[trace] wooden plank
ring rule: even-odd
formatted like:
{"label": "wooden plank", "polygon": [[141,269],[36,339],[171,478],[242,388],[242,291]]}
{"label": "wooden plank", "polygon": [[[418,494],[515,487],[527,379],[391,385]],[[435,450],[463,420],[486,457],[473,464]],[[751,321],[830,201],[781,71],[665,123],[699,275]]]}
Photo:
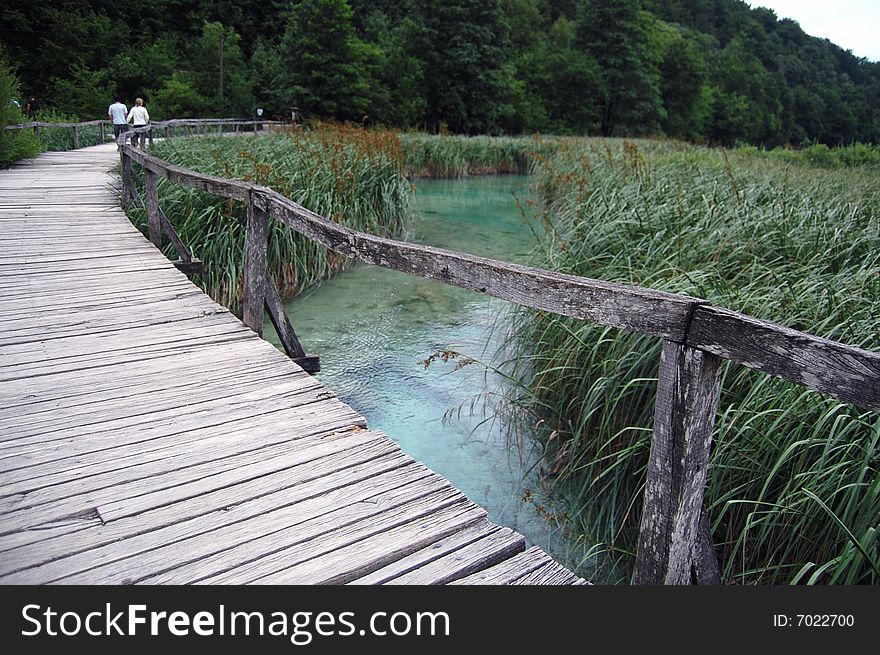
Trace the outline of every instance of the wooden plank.
{"label": "wooden plank", "polygon": [[[0,409],[7,410],[12,406],[26,405],[58,401],[65,398],[81,396],[92,391],[98,392],[129,388],[134,385],[143,384],[155,386],[156,382],[151,376],[160,375],[169,369],[185,371],[191,368],[197,370],[202,366],[223,368],[224,363],[228,364],[228,344],[222,343],[200,349],[196,354],[188,352],[172,353],[163,359],[146,359],[132,363],[115,363],[99,369],[73,370],[53,375],[46,385],[31,384],[25,391],[19,383],[0,383]],[[255,342],[246,342],[239,347],[239,354],[254,364],[275,361],[276,353]]]}
{"label": "wooden plank", "polygon": [[[343,448],[353,440],[364,439],[348,431],[338,432],[351,425],[334,426],[319,414],[310,426],[305,418],[298,427],[301,438],[217,459],[204,458],[200,463],[172,463],[168,470],[152,475],[144,475],[144,471],[133,472],[119,471],[115,482],[96,488],[94,483],[87,483],[80,486],[72,485],[74,495],[63,497],[46,493],[33,500],[22,499],[18,505],[5,503],[0,535],[38,527],[42,524],[97,510],[104,523],[141,513],[153,508],[197,497],[207,492],[256,479],[270,473],[291,468],[297,464],[315,458],[317,453]],[[239,443],[246,444],[247,429],[237,433]],[[317,444],[314,438],[326,435]]]}
{"label": "wooden plank", "polygon": [[722,360],[718,356],[668,341],[663,345],[651,445],[633,584],[691,584],[692,568],[703,535],[700,524],[703,508],[703,500],[719,387]]}
{"label": "wooden plank", "polygon": [[718,307],[700,307],[695,313],[687,341],[689,345],[835,397],[862,408],[880,411],[880,353],[842,344]]}
{"label": "wooden plank", "polygon": [[[154,508],[146,512],[105,524],[98,519],[98,524],[63,526],[14,533],[0,538],[0,574],[5,574],[104,546],[141,535],[152,535],[148,539],[154,542],[151,548],[165,545],[256,517],[310,498],[317,497],[339,488],[351,486],[380,473],[415,464],[411,458],[402,453],[390,439],[379,438],[366,443],[351,443],[348,448],[331,453],[324,453],[312,460],[282,471],[268,474],[257,479],[205,493],[195,498]],[[158,532],[168,526],[177,526],[169,530]]]}
{"label": "wooden plank", "polygon": [[[342,451],[346,458],[335,457],[336,469],[324,466],[323,475],[316,476],[305,463],[286,472],[297,484],[276,476],[274,481],[282,486],[235,488],[235,496],[227,492],[225,497],[234,499],[234,504],[225,508],[215,501],[196,508],[178,506],[173,523],[161,517],[161,510],[150,514],[149,531],[142,531],[143,522],[113,522],[88,531],[86,538],[61,540],[3,554],[4,563],[11,560],[13,564],[0,580],[3,584],[27,581],[28,585],[52,582],[75,575],[83,575],[83,579],[111,583],[130,578],[135,570],[157,574],[246,542],[258,531],[251,521],[258,520],[269,529],[289,528],[336,509],[363,504],[365,500],[421,479],[429,474],[425,468],[397,454],[387,455],[388,439],[379,439],[370,444],[371,448],[384,447],[385,455],[367,460],[356,459],[360,452]],[[333,455],[314,460],[320,465]],[[349,461],[352,465],[338,468]]]}
{"label": "wooden plank", "polygon": [[535,545],[522,552],[498,564],[450,583],[454,585],[464,584],[471,585],[500,585],[513,584],[519,579],[552,562],[551,558],[542,550]]}
{"label": "wooden plank", "polygon": [[[221,562],[222,572],[205,577],[202,562],[194,564],[193,568],[198,574],[197,584],[279,584],[283,580],[298,579],[300,575],[310,577],[307,572],[295,570],[299,566],[308,567],[310,561],[352,545],[376,535],[390,533],[397,528],[410,525],[410,530],[404,529],[406,536],[393,542],[384,541],[385,547],[394,546],[401,557],[410,554],[416,539],[416,549],[427,545],[419,540],[418,533],[429,533],[428,543],[461,529],[485,516],[485,511],[475,506],[443,480],[436,485],[423,482],[389,492],[378,503],[359,508],[361,516],[354,522],[350,516],[343,517],[341,512],[324,515],[325,522],[304,534],[299,530],[292,534],[284,534],[280,539],[257,542],[262,552],[251,551],[249,561],[242,561],[241,554],[236,552],[236,559]],[[368,559],[366,566],[351,562],[357,569],[356,574],[364,574],[381,565],[373,567]],[[315,569],[313,580],[319,579],[325,569]],[[431,532],[432,526],[439,527],[440,533]],[[392,536],[404,536],[395,531]],[[144,580],[151,584],[156,581]]]}
{"label": "wooden plank", "polygon": [[[191,432],[152,440],[147,448],[143,441],[90,453],[86,458],[80,453],[68,453],[68,459],[60,458],[24,466],[26,460],[15,458],[15,479],[6,480],[0,483],[0,498],[17,493],[32,494],[40,489],[94,476],[106,475],[117,469],[153,463],[166,458],[179,458],[181,448],[188,448],[182,459],[190,458],[204,448],[216,448],[223,443],[214,438],[208,440],[208,445],[204,445],[206,435],[196,432]],[[271,394],[286,398],[292,397],[292,405],[300,407],[326,399],[326,392],[320,388],[307,390],[288,385],[269,390]],[[114,410],[106,411],[104,420],[76,421],[76,416],[70,421],[71,425],[99,430],[103,423],[125,414]],[[227,402],[247,402],[249,395],[262,395],[266,390],[262,386],[236,395],[229,394],[223,399]],[[181,411],[190,406],[182,403],[172,407],[170,401],[161,411]],[[203,399],[195,406],[193,411],[202,411],[197,405],[204,405],[214,400]],[[148,419],[153,414],[147,409],[138,409]],[[221,449],[214,453],[218,458],[224,453]],[[48,423],[49,429],[54,429],[55,423]],[[160,472],[161,468],[157,467],[153,471]]]}
{"label": "wooden plank", "polygon": [[447,507],[433,513],[402,524],[297,565],[280,570],[255,580],[259,584],[343,584],[395,561],[474,524],[485,517],[486,512],[469,501]]}
{"label": "wooden plank", "polygon": [[577,576],[561,565],[554,561],[550,560],[544,565],[536,569],[531,572],[516,579],[510,584],[517,585],[583,585],[588,584],[585,580]]}
{"label": "wooden plank", "polygon": [[425,567],[433,562],[459,550],[470,544],[496,532],[501,529],[487,519],[483,519],[466,528],[446,538],[433,543],[427,547],[391,563],[370,573],[346,583],[352,585],[397,584],[405,584],[401,580],[411,573],[421,573]]}
{"label": "wooden plank", "polygon": [[256,438],[282,421],[288,421],[291,434],[311,428],[317,420],[325,420],[327,429],[343,429],[364,424],[364,419],[346,405],[329,400],[326,393],[318,391],[318,400],[299,406],[283,397],[273,399],[261,406],[259,402],[241,403],[230,402],[228,410],[220,412],[209,406],[204,406],[185,415],[169,412],[154,415],[146,414],[129,419],[121,417],[106,421],[99,430],[85,428],[77,430],[81,435],[72,434],[74,430],[56,433],[51,440],[41,441],[38,436],[5,441],[2,460],[5,470],[17,470],[45,463],[89,456],[117,448],[133,446],[133,450],[151,448],[156,440],[176,436],[183,441],[199,439],[200,435],[221,437],[233,433],[239,433],[244,426],[251,430]]}
{"label": "wooden plank", "polygon": [[355,502],[317,516],[303,516],[291,523],[254,517],[248,525],[251,540],[233,539],[233,545],[227,549],[222,542],[214,539],[212,554],[199,553],[199,557],[159,572],[145,571],[134,577],[134,582],[153,584],[207,583],[228,582],[237,584],[250,581],[304,561],[423,516],[429,515],[451,505],[464,504],[464,498],[454,491],[446,481],[433,474],[408,482],[369,497],[369,502]]}
{"label": "wooden plank", "polygon": [[[386,577],[391,568],[387,566],[366,577],[375,580],[375,575],[379,574],[383,584],[400,585],[433,585],[446,584],[494,565],[525,550],[525,538],[507,528],[496,527],[487,521],[481,521],[470,529],[457,533],[426,548],[404,559],[411,568],[397,577]],[[415,562],[413,558],[428,554],[434,558],[428,561],[420,562],[418,566],[412,566]],[[482,534],[475,533],[474,528],[489,527]],[[396,566],[399,562],[394,562],[390,567]],[[360,584],[365,578],[355,581]],[[450,548],[454,544],[461,546]]]}

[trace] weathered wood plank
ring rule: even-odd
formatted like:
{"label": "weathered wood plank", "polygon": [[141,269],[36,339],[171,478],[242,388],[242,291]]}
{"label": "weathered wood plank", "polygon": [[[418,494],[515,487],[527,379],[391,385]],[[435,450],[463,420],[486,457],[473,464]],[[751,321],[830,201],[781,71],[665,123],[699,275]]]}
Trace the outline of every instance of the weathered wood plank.
{"label": "weathered wood plank", "polygon": [[551,560],[542,566],[525,575],[514,580],[511,584],[516,585],[586,585],[586,581],[572,573],[567,569],[553,560]]}
{"label": "weathered wood plank", "polygon": [[[156,462],[161,459],[179,457],[181,448],[186,444],[188,449],[182,461],[192,458],[202,448],[219,448],[215,453],[219,458],[224,452],[223,445],[228,445],[214,437],[206,440],[207,435],[193,432],[152,440],[146,448],[143,442],[90,453],[87,458],[77,453],[66,460],[56,459],[23,467],[27,460],[18,460],[15,478],[0,483],[0,498],[17,493],[31,494],[35,491],[74,480],[82,482],[84,478],[106,475],[117,469]],[[306,389],[289,383],[273,384],[267,381],[264,385],[253,385],[236,393],[227,393],[219,402],[253,403],[262,393],[282,399],[291,399],[292,406],[301,407],[326,399],[326,393],[321,387]],[[115,420],[123,414],[118,408],[131,408],[131,397],[110,407],[98,408],[103,417],[80,420],[81,414],[74,414],[64,421],[70,426],[89,427],[97,431],[107,422]],[[170,399],[154,411],[178,412],[192,406],[179,401],[175,403]],[[200,406],[214,403],[214,399],[204,397],[193,402],[194,411],[204,411]],[[67,430],[50,421],[44,421],[48,429],[65,433],[65,438],[69,438]],[[140,411],[147,420],[152,416],[149,406]],[[159,473],[159,467],[149,469]]]}
{"label": "weathered wood plank", "polygon": [[[319,496],[339,488],[357,485],[380,473],[416,464],[386,437],[367,443],[351,443],[349,448],[330,453],[289,469],[203,494],[197,498],[161,506],[142,513],[105,524],[59,526],[50,533],[44,528],[6,535],[0,541],[0,548],[5,552],[0,559],[0,575],[39,565],[64,557],[81,553],[123,540],[143,535],[145,550],[161,547],[235,523],[240,523],[307,499]],[[128,546],[139,547],[140,542],[129,542]]]}
{"label": "weathered wood plank", "polygon": [[695,313],[687,341],[689,345],[835,397],[859,407],[880,411],[880,353],[842,344],[718,307],[699,307]]}
{"label": "weathered wood plank", "polygon": [[[248,451],[215,460],[204,456],[200,463],[171,462],[168,470],[145,476],[142,471],[130,472],[123,469],[109,485],[98,488],[85,488],[93,484],[72,485],[74,495],[62,497],[39,493],[35,501],[22,496],[18,505],[5,503],[0,535],[37,527],[42,524],[97,510],[104,523],[145,512],[153,508],[197,497],[204,493],[256,479],[267,474],[291,468],[298,463],[312,459],[325,448],[344,448],[349,442],[361,438],[349,431],[338,432],[350,426],[350,421],[341,420],[336,427],[322,415],[316,415],[311,422],[304,418],[296,428],[301,438]],[[251,431],[244,428],[237,433],[239,442],[246,444],[244,437]],[[313,443],[315,438],[326,434],[320,444]]]}
{"label": "weathered wood plank", "polygon": [[691,584],[692,568],[702,536],[701,521],[705,483],[720,381],[721,359],[714,355],[665,340],[662,351],[652,438],[633,584]]}
{"label": "weathered wood plank", "polygon": [[[433,585],[446,584],[499,563],[525,550],[525,538],[507,528],[500,528],[489,523],[492,529],[487,530],[477,538],[473,527],[437,542],[405,559],[411,564],[417,561],[419,566],[412,566],[410,570],[396,577],[383,579],[382,584],[399,585]],[[433,558],[427,562],[412,559],[430,551]],[[481,521],[474,528],[484,527],[488,522]],[[461,545],[456,548],[448,548],[457,541]],[[385,567],[373,574],[387,571],[389,567]],[[363,579],[354,581],[361,583]],[[467,543],[460,543],[466,539]],[[394,562],[391,567],[399,563]]]}
{"label": "weathered wood plank", "polygon": [[148,584],[215,583],[243,584],[254,581],[390,529],[425,516],[434,515],[446,507],[466,504],[465,499],[438,476],[431,475],[409,484],[397,487],[367,502],[353,504],[281,529],[273,523],[274,528],[258,530],[254,539],[191,562],[156,576],[146,577],[140,581]]}
{"label": "weathered wood plank", "polygon": [[473,585],[501,585],[512,584],[521,578],[551,562],[551,558],[540,548],[533,546],[501,563],[460,579],[450,582],[454,585],[464,584]]}
{"label": "weathered wood plank", "polygon": [[[133,517],[106,524],[67,544],[56,538],[54,542],[6,553],[2,559],[13,563],[0,582],[9,583],[26,580],[28,584],[53,582],[65,577],[91,572],[85,579],[102,579],[104,583],[121,582],[132,564],[139,570],[160,573],[246,542],[255,535],[250,519],[262,520],[269,529],[289,528],[335,510],[363,503],[367,499],[422,479],[429,474],[425,468],[396,453],[389,454],[390,442],[374,433],[373,440],[358,448],[327,454],[271,477],[272,486],[259,479],[258,484],[224,489],[200,498],[200,504],[165,506],[143,516],[148,522]],[[119,563],[137,557],[138,562]],[[320,474],[314,474],[313,466],[319,467]],[[361,451],[367,453],[368,460],[361,457]]]}
{"label": "weathered wood plank", "polygon": [[487,519],[483,519],[463,530],[429,545],[429,546],[347,583],[352,585],[397,584],[407,584],[402,580],[412,573],[418,574],[423,571],[425,566],[502,529]]}
{"label": "weathered wood plank", "polygon": [[343,584],[410,554],[466,528],[485,517],[485,511],[469,501],[444,508],[429,515],[420,517],[325,554],[308,560],[298,565],[280,570],[256,580],[256,584]]}

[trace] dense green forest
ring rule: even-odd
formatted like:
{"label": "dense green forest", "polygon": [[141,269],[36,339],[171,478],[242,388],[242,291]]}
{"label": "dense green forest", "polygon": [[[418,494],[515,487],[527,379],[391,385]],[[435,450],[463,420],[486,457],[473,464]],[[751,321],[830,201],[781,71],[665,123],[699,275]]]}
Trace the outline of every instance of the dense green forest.
{"label": "dense green forest", "polygon": [[147,0],[132,4],[103,0],[36,3],[26,0],[5,0],[0,15],[2,44],[26,95],[35,94],[45,107],[84,118],[102,117],[113,94],[120,93],[127,102],[144,96],[154,118],[205,116],[253,116],[258,105],[270,116],[288,117],[292,105],[308,116],[471,134],[540,132],[612,135],[664,135],[718,143],[746,142],[768,146],[817,142],[831,145],[880,141],[880,63],[860,59],[826,40],[807,36],[795,22],[737,0],[248,0],[241,1]]}

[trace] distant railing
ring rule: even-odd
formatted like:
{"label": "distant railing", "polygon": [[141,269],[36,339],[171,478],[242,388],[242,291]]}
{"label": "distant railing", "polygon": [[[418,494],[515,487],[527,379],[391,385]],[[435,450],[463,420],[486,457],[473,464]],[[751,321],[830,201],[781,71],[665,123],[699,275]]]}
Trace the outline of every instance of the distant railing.
{"label": "distant railing", "polygon": [[[145,132],[151,145],[155,133],[160,133],[165,139],[175,136],[174,130],[179,128],[185,130],[185,136],[206,135],[213,133],[222,134],[229,128],[236,134],[249,128],[254,132],[265,126],[282,126],[290,124],[277,121],[250,120],[238,118],[217,118],[215,119],[176,119],[165,121],[156,121],[143,128],[132,128],[127,126],[126,134],[130,136],[136,132]],[[104,119],[74,123],[33,121],[4,126],[7,130],[26,129],[33,129],[35,136],[39,139],[41,128],[71,128],[73,149],[79,148],[79,128],[99,126],[99,144],[107,140],[108,126],[111,128],[108,133],[112,134],[112,123]]]}
{"label": "distant railing", "polygon": [[[880,411],[880,353],[842,344],[712,305],[706,300],[634,286],[579,277],[467,254],[378,237],[344,227],[301,206],[269,188],[250,183],[201,174],[158,159],[126,143],[126,134],[119,137],[123,181],[122,202],[126,206],[135,198],[147,209],[149,238],[158,248],[165,233],[182,257],[190,256],[159,207],[157,182],[161,177],[188,187],[246,203],[247,217],[243,295],[244,323],[261,335],[265,310],[276,327],[287,354],[309,371],[318,370],[318,357],[304,355],[266,266],[269,215],[313,241],[352,259],[443,282],[533,308],[656,337],[663,340],[648,471],[633,582],[637,584],[719,584],[720,575],[703,500],[723,359],[734,361],[869,410]],[[146,202],[141,201],[133,185],[132,161],[143,167]]]}

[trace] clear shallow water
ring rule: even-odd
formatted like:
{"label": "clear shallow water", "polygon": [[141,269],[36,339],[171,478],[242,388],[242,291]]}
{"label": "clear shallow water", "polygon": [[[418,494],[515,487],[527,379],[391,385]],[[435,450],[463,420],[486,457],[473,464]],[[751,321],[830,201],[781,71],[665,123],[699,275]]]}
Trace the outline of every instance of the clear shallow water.
{"label": "clear shallow water", "polygon": [[[455,363],[436,362],[425,369],[424,360],[437,351],[453,350],[478,360],[489,361],[499,339],[491,330],[495,317],[508,310],[508,304],[472,292],[373,266],[358,264],[323,285],[286,303],[287,312],[306,351],[321,356],[319,379],[368,420],[370,428],[384,431],[412,456],[451,481],[474,502],[488,510],[491,520],[521,532],[530,541],[566,561],[568,550],[559,528],[553,527],[535,509],[541,501],[535,476],[529,472],[534,455],[509,446],[503,428],[483,406],[484,392],[497,390],[499,379],[475,363],[456,370]],[[443,247],[508,261],[525,262],[535,239],[514,201],[529,196],[527,176],[488,176],[455,180],[427,180],[418,182],[409,241]],[[527,490],[535,494],[535,500],[522,500]],[[269,325],[266,338],[275,338]]]}

